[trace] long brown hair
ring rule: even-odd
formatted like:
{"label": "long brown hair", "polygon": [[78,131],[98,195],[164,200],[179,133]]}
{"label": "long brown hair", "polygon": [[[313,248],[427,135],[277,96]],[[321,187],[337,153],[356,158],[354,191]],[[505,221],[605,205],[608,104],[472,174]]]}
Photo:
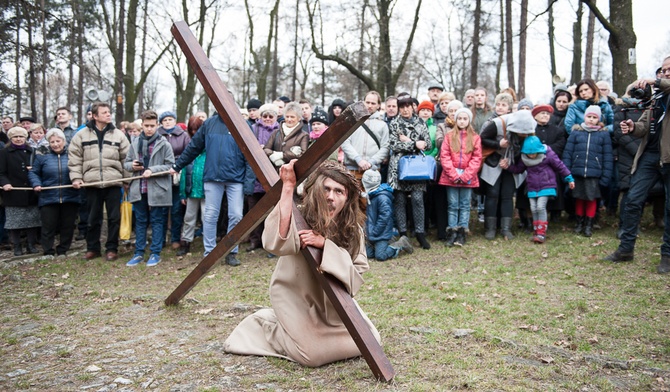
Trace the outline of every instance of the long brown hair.
{"label": "long brown hair", "polygon": [[[466,128],[465,151],[463,152],[469,153],[474,151],[474,136],[476,133],[472,124],[471,120]],[[459,152],[461,148],[460,139],[460,130],[456,124],[455,124],[451,131],[449,131],[448,136],[450,133],[450,142],[451,148],[453,152]]]}
{"label": "long brown hair", "polygon": [[[362,230],[365,220],[365,216],[360,206],[360,185],[353,175],[340,163],[326,160],[306,181],[302,207],[303,216],[311,229],[330,240],[340,247],[345,248],[351,256],[353,260],[360,251]],[[347,191],[347,201],[342,209],[335,218],[331,219],[328,213],[329,209],[324,194],[324,182],[328,178],[344,186]]]}
{"label": "long brown hair", "polygon": [[579,88],[583,85],[586,84],[593,92],[593,102],[597,105],[600,100],[601,97],[600,90],[597,86],[595,80],[591,79],[586,78],[588,79],[583,79],[579,81],[576,85],[575,92],[577,99],[581,99],[579,92]]}

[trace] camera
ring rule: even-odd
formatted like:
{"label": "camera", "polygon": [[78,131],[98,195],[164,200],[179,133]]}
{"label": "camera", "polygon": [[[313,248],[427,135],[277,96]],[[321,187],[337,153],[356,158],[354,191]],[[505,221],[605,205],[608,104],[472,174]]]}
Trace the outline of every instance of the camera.
{"label": "camera", "polygon": [[640,88],[634,87],[629,90],[628,93],[632,98],[638,99],[642,101],[647,101],[651,99],[652,97],[652,89],[651,85],[646,85],[645,88]]}

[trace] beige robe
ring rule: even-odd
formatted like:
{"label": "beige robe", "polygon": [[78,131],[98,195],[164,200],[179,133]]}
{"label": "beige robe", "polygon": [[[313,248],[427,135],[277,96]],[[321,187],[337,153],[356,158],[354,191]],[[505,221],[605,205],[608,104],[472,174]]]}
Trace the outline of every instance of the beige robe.
{"label": "beige robe", "polygon": [[[224,350],[229,353],[248,355],[271,356],[292,360],[306,366],[315,367],[332,362],[362,355],[357,347],[333,306],[314,276],[307,262],[300,252],[300,241],[293,216],[287,238],[281,238],[278,233],[280,211],[278,205],[266,219],[262,239],[264,247],[267,251],[280,256],[270,282],[271,309],[262,309],[247,317],[235,328],[224,344]],[[353,262],[347,251],[327,239],[324,246],[321,270],[329,273],[342,282],[349,293],[355,295],[363,282],[361,274],[369,268],[361,229],[361,248]],[[381,342],[379,332],[354,300],[357,307],[377,340]]]}

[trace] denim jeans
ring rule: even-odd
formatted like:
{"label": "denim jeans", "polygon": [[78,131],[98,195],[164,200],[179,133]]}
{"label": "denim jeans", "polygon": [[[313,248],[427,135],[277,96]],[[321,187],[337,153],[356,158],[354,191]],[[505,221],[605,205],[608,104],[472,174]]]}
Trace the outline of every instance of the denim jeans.
{"label": "denim jeans", "polygon": [[453,229],[458,227],[462,227],[468,231],[469,227],[470,207],[472,188],[460,187],[452,187],[448,186],[446,190],[448,202],[448,228]]}
{"label": "denim jeans", "polygon": [[370,243],[366,244],[366,252],[368,258],[374,258],[380,261],[385,261],[385,260],[397,257],[400,250],[395,248],[390,247],[388,241],[384,240],[380,240],[372,244]]}
{"label": "denim jeans", "polygon": [[[224,193],[226,194],[228,205],[228,233],[232,230],[242,218],[243,214],[244,196],[242,183],[222,182],[204,182],[205,202],[205,208],[203,216],[203,232],[204,256],[206,256],[216,247],[216,237],[217,221],[219,216],[221,203]],[[238,248],[237,246],[229,253],[234,254],[238,253]]]}
{"label": "denim jeans", "polygon": [[164,219],[167,224],[168,220],[168,214],[170,217],[170,238],[172,243],[179,242],[181,238],[181,233],[183,224],[184,214],[184,209],[180,199],[179,186],[172,186],[172,207],[165,209],[164,215]]}
{"label": "denim jeans", "polygon": [[664,221],[666,222],[661,249],[661,254],[665,256],[670,256],[670,227],[669,223],[670,195],[670,164],[659,165],[660,159],[660,153],[643,152],[638,161],[636,170],[631,179],[630,187],[626,196],[627,200],[625,204],[622,204],[621,217],[623,222],[621,240],[619,247],[620,251],[628,253],[634,250],[638,226],[649,191],[658,179],[662,179],[665,191],[665,208]]}
{"label": "denim jeans", "polygon": [[149,207],[147,194],[142,194],[141,200],[133,203],[136,223],[135,232],[136,236],[135,249],[135,255],[144,255],[147,241],[147,228],[150,222],[152,230],[152,237],[150,249],[150,254],[160,255],[165,239],[166,222],[165,220],[166,212],[170,207]]}

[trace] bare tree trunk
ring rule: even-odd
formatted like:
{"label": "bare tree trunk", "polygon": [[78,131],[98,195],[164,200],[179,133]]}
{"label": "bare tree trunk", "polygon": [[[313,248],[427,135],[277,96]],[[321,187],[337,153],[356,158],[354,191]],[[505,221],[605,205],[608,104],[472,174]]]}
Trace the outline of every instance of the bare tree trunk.
{"label": "bare tree trunk", "polygon": [[519,61],[518,86],[517,95],[520,99],[525,97],[525,87],[526,65],[526,56],[527,28],[528,6],[528,0],[522,0],[521,3],[520,28],[519,41]]}
{"label": "bare tree trunk", "polygon": [[596,6],[594,0],[582,0],[595,14],[599,21],[610,34],[608,44],[612,58],[613,90],[622,94],[629,83],[637,78],[636,62],[630,56],[629,51],[635,51],[637,38],[633,29],[632,4],[632,0],[610,0],[609,4],[610,14],[610,21],[607,20]]}
{"label": "bare tree trunk", "polygon": [[[321,77],[322,81],[321,86],[321,104],[324,109],[326,107],[325,100],[326,87],[325,64],[325,60],[323,57],[321,60]],[[323,53],[324,48],[323,33],[323,22],[322,18],[321,5],[318,1],[319,11],[320,33],[320,49]]]}
{"label": "bare tree trunk", "polygon": [[501,70],[503,62],[503,57],[505,41],[505,37],[504,9],[504,4],[502,0],[499,2],[500,6],[500,44],[498,52],[498,59],[496,67],[495,84],[496,87],[499,91],[501,88]]}
{"label": "bare tree trunk", "polygon": [[[78,63],[79,65],[78,84],[77,103],[78,107],[77,114],[77,124],[80,124],[84,121],[86,112],[83,106],[84,99],[83,95],[84,87],[84,65],[83,56],[85,39],[84,38],[85,27],[81,11],[78,5],[74,6],[77,11],[76,15],[77,29]],[[78,0],[74,0],[74,4],[78,4]]]}
{"label": "bare tree trunk", "polygon": [[135,66],[136,48],[137,26],[137,11],[139,0],[129,0],[127,13],[126,48],[126,56],[125,73],[123,76],[124,88],[125,108],[124,119],[127,121],[133,121],[135,118],[135,105],[138,93],[135,88]]}
{"label": "bare tree trunk", "polygon": [[[145,73],[146,65],[145,66],[146,58],[147,29],[148,11],[148,0],[144,0],[143,13],[143,23],[142,46],[142,50],[140,56],[140,74],[142,75]],[[139,89],[137,96],[138,108],[138,114],[141,114],[144,110],[144,87]]]}
{"label": "bare tree trunk", "polygon": [[77,2],[77,0],[72,0],[70,3],[73,15],[71,22],[69,26],[70,30],[70,51],[68,65],[68,83],[67,100],[66,105],[71,111],[74,98],[74,68],[76,57],[76,44],[75,46],[76,38],[76,18],[75,5]]}
{"label": "bare tree trunk", "polygon": [[[274,40],[272,67],[272,74],[270,94],[269,100],[273,99],[277,97],[278,77],[278,26],[278,21],[279,17],[277,12],[275,15],[275,22],[274,27],[275,27],[273,40]],[[296,27],[295,48],[297,53],[297,32],[299,24],[299,18],[296,18]]]}
{"label": "bare tree trunk", "polygon": [[114,94],[116,101],[116,110],[115,123],[118,125],[124,118],[123,95],[123,87],[124,77],[123,64],[125,40],[125,0],[120,0],[119,4],[118,35],[118,40],[117,53],[115,60],[115,83]]}
{"label": "bare tree trunk", "polygon": [[29,81],[28,86],[30,101],[30,115],[35,118],[37,118],[36,102],[37,100],[36,94],[37,90],[35,58],[35,55],[33,39],[33,24],[34,16],[32,12],[28,11],[27,18],[28,47],[29,69]]}
{"label": "bare tree trunk", "polygon": [[554,29],[553,6],[554,0],[548,0],[548,39],[549,43],[550,63],[551,73],[552,77],[557,74],[556,62],[555,51],[555,40]]}
{"label": "bare tree trunk", "polygon": [[470,80],[470,87],[474,88],[474,87],[478,86],[478,82],[479,54],[481,23],[481,0],[476,0],[475,4],[474,19],[474,28],[472,40],[472,53],[471,57]]}
{"label": "bare tree trunk", "polygon": [[21,117],[22,107],[22,96],[20,80],[21,72],[20,62],[21,58],[20,43],[21,43],[20,36],[21,26],[21,22],[23,17],[21,11],[20,2],[16,2],[16,36],[15,59],[16,83],[16,122]]}
{"label": "bare tree trunk", "polygon": [[592,78],[593,70],[593,59],[595,20],[595,14],[590,10],[588,19],[586,44],[584,56],[585,63],[584,64],[584,73],[583,71],[584,78]]}
{"label": "bare tree trunk", "polygon": [[583,8],[581,0],[576,13],[577,18],[575,23],[573,25],[573,58],[572,67],[571,84],[576,84],[581,78],[582,73],[581,70],[582,55],[581,42],[582,22]]}
{"label": "bare tree trunk", "polygon": [[[368,3],[368,0],[364,0],[362,5],[360,21],[359,48],[357,63],[358,69],[363,69],[364,63],[363,64],[364,56],[365,43],[364,41],[366,28],[365,23],[365,16]],[[357,95],[358,99],[363,98],[364,89],[364,85],[362,81],[358,80],[357,87]]]}
{"label": "bare tree trunk", "polygon": [[291,97],[295,97],[296,95],[297,72],[298,60],[298,48],[297,50],[298,41],[299,23],[300,17],[299,10],[300,0],[296,0],[295,19],[294,49],[293,67],[292,72],[292,76]]}
{"label": "bare tree trunk", "polygon": [[512,10],[512,0],[505,0],[505,6],[506,10],[505,17],[505,32],[506,54],[506,59],[508,82],[508,86],[516,90],[515,83],[515,70],[514,65],[513,42]]}
{"label": "bare tree trunk", "polygon": [[42,93],[42,123],[44,127],[49,127],[48,121],[47,104],[47,80],[46,73],[48,62],[48,53],[46,21],[46,15],[45,0],[41,0],[41,24],[43,41],[42,54],[42,65],[41,63],[42,83],[41,87]]}

